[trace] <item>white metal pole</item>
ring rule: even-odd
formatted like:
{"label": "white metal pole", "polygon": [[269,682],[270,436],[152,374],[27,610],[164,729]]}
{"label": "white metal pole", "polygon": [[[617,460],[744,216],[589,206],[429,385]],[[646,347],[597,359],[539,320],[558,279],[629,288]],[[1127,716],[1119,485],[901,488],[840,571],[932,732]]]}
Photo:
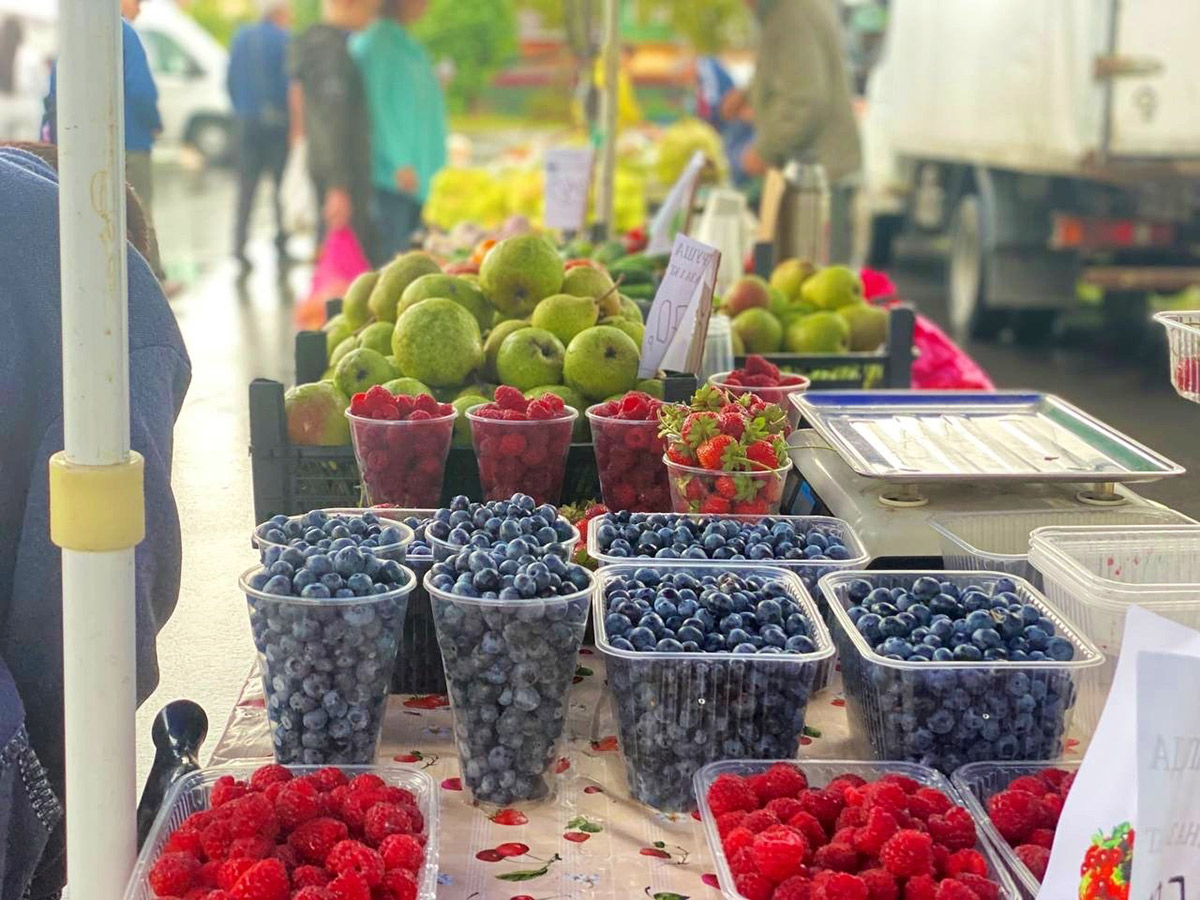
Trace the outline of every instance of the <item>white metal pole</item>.
{"label": "white metal pole", "polygon": [[601,116],[604,139],[601,152],[598,217],[606,237],[611,237],[614,224],[614,207],[619,95],[618,83],[620,67],[620,0],[604,0],[604,20],[605,24],[603,52],[604,68],[604,87],[601,97]]}
{"label": "white metal pole", "polygon": [[[118,468],[130,464],[128,342],[122,40],[118,0],[60,0],[57,107],[60,154],[60,194],[64,431],[66,463],[76,466]],[[82,551],[62,549],[68,875],[72,900],[111,900],[122,895],[136,853],[134,555],[132,547],[100,552]]]}

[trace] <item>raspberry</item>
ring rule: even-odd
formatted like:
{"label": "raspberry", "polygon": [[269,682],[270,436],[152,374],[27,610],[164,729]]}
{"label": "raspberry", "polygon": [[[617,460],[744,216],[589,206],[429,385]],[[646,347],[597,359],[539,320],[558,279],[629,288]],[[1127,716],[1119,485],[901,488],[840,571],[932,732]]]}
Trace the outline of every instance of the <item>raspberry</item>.
{"label": "raspberry", "polygon": [[893,875],[907,878],[929,873],[932,869],[932,841],[929,835],[913,830],[902,830],[889,839],[882,847],[879,853],[879,862]]}
{"label": "raspberry", "polygon": [[952,877],[967,873],[983,876],[987,876],[987,863],[985,857],[975,849],[962,849],[950,855],[944,868],[945,876]]}
{"label": "raspberry", "polygon": [[197,869],[195,880],[197,885],[211,889],[218,887],[217,877],[221,867],[224,863],[216,861],[210,861],[203,864]]}
{"label": "raspberry", "polygon": [[810,813],[805,811],[800,811],[789,818],[787,824],[800,830],[804,835],[810,847],[814,849],[828,843],[828,837],[820,822]]}
{"label": "raspberry", "polygon": [[810,879],[801,875],[796,875],[779,884],[775,889],[772,900],[810,900],[811,889],[812,883]]}
{"label": "raspberry", "polygon": [[1011,843],[1022,843],[1032,830],[1042,824],[1043,812],[1039,797],[1025,792],[1006,790],[994,795],[988,800],[987,807],[989,816],[1001,835]]}
{"label": "raspberry", "polygon": [[810,813],[827,829],[834,825],[841,810],[845,804],[843,797],[838,793],[834,791],[815,789],[810,789],[799,793],[798,798],[803,806],[804,810]]}
{"label": "raspberry", "polygon": [[853,828],[861,827],[866,824],[868,815],[867,810],[861,805],[855,806],[848,806],[840,812],[835,822],[835,830],[841,830],[848,827]]}
{"label": "raspberry", "polygon": [[310,865],[303,865],[296,868],[292,873],[292,883],[294,888],[300,888],[312,886],[324,887],[333,877],[321,867]]}
{"label": "raspberry", "polygon": [[898,830],[897,820],[891,813],[880,807],[875,807],[868,812],[867,823],[858,829],[854,838],[854,846],[860,852],[872,857],[878,855],[882,847]]}
{"label": "raspberry", "polygon": [[290,889],[288,874],[283,864],[277,860],[268,859],[257,862],[241,876],[230,891],[237,900],[288,900]]}
{"label": "raspberry", "polygon": [[228,856],[228,852],[234,838],[229,827],[226,823],[217,821],[207,826],[201,834],[201,845],[207,858],[211,860],[223,860]]}
{"label": "raspberry", "polygon": [[[333,900],[333,895],[322,886],[305,886],[291,895],[291,900]],[[211,896],[205,900],[211,900]]]}
{"label": "raspberry", "polygon": [[932,849],[933,869],[935,875],[942,876],[945,874],[945,868],[951,855],[949,850],[941,844],[935,844]]}
{"label": "raspberry", "polygon": [[273,783],[286,782],[292,780],[293,776],[290,770],[279,764],[270,764],[260,768],[253,773],[249,781],[249,787],[251,791],[261,792],[269,785]]}
{"label": "raspberry", "polygon": [[228,824],[233,838],[248,838],[256,836],[262,836],[273,840],[279,832],[279,823],[272,804],[263,794],[255,793],[246,796],[230,803],[227,807],[231,812]]}
{"label": "raspberry", "polygon": [[931,875],[921,875],[910,879],[906,883],[904,889],[904,900],[935,900],[937,889],[937,883]]}
{"label": "raspberry", "polygon": [[906,812],[908,805],[908,796],[903,787],[899,783],[888,781],[881,781],[862,787],[862,794],[864,799],[863,806],[868,810],[878,807],[893,812]]}
{"label": "raspberry", "polygon": [[868,888],[866,883],[860,878],[854,875],[842,872],[819,872],[813,880],[811,894],[812,900],[868,900]]}
{"label": "raspberry", "polygon": [[844,845],[849,847],[853,847],[857,828],[847,827],[836,831],[830,841],[830,843]]}
{"label": "raspberry", "polygon": [[1056,826],[1059,819],[1065,802],[1063,797],[1055,793],[1048,793],[1042,796],[1041,805],[1042,812],[1041,825],[1052,828]]}
{"label": "raspberry", "polygon": [[1044,877],[1050,857],[1050,850],[1044,847],[1026,844],[1015,847],[1015,854],[1021,861],[1040,882]]}
{"label": "raspberry", "polygon": [[246,785],[242,782],[236,780],[231,776],[227,775],[219,777],[214,784],[210,794],[210,806],[214,809],[218,808],[229,802],[245,795],[247,791]]}
{"label": "raspberry", "polygon": [[244,858],[254,860],[264,859],[272,855],[276,844],[266,838],[257,835],[252,837],[238,838],[231,843],[228,855],[230,859]]}
{"label": "raspberry", "polygon": [[327,857],[325,863],[327,870],[339,875],[346,872],[353,872],[361,875],[370,887],[379,884],[385,871],[384,861],[377,851],[357,841],[351,840],[343,840],[334,846]]}
{"label": "raspberry", "polygon": [[974,892],[963,883],[947,878],[938,884],[935,896],[937,900],[978,900]]}
{"label": "raspberry", "polygon": [[813,857],[814,865],[819,868],[843,872],[856,872],[859,867],[859,855],[853,847],[844,843],[831,843],[817,849]]}
{"label": "raspberry", "polygon": [[347,837],[349,832],[345,823],[332,818],[318,818],[301,824],[288,838],[288,844],[296,850],[304,860],[317,864],[323,865],[332,848]]}
{"label": "raspberry", "polygon": [[403,869],[413,872],[418,872],[423,867],[425,855],[423,846],[416,838],[408,834],[393,834],[384,839],[379,848],[380,854],[384,862],[386,870]]}
{"label": "raspberry", "polygon": [[908,799],[908,810],[910,814],[924,821],[932,815],[944,815],[953,805],[949,799],[941,792],[935,789],[925,787],[916,791]]}
{"label": "raspberry", "polygon": [[767,809],[762,809],[748,814],[740,825],[754,834],[761,833],[769,828],[780,824],[780,820],[777,815]]}
{"label": "raspberry", "polygon": [[957,881],[967,886],[981,900],[1001,900],[1001,894],[999,886],[985,877],[969,873],[965,873],[956,877]]}
{"label": "raspberry", "polygon": [[716,825],[719,836],[723,839],[747,817],[747,813],[741,810],[735,810],[716,817]]}
{"label": "raspberry", "polygon": [[774,887],[769,879],[760,874],[754,873],[739,875],[735,877],[735,888],[747,900],[770,900]]}
{"label": "raspberry", "polygon": [[867,783],[865,779],[858,775],[850,773],[846,773],[836,777],[827,786],[826,790],[833,790],[841,793],[846,787],[861,787]]}
{"label": "raspberry", "polygon": [[416,880],[412,872],[404,869],[395,869],[386,873],[382,885],[388,892],[389,900],[416,900],[418,888]]}
{"label": "raspberry", "polygon": [[514,387],[506,385],[501,385],[496,391],[494,397],[495,403],[502,409],[516,410],[524,412],[527,407],[528,403],[520,390]]}
{"label": "raspberry", "polygon": [[317,792],[311,783],[300,781],[295,781],[284,786],[279,792],[275,805],[275,812],[278,817],[280,825],[286,830],[292,830],[305,822],[320,816],[322,812],[322,804]]}
{"label": "raspberry", "polygon": [[795,798],[808,787],[807,779],[799,769],[786,763],[776,763],[766,770],[750,779],[751,787],[762,803],[778,798]]}
{"label": "raspberry", "polygon": [[1028,838],[1027,843],[1046,848],[1052,849],[1055,835],[1055,830],[1048,828],[1042,828],[1033,830]]}
{"label": "raspberry", "polygon": [[733,829],[724,838],[722,842],[722,846],[727,857],[731,857],[737,853],[737,851],[752,845],[755,834],[747,829],[739,826]]}
{"label": "raspberry", "polygon": [[761,873],[775,883],[781,882],[794,875],[798,874],[809,851],[806,841],[799,833],[785,827],[774,827],[756,836],[752,848],[755,860]]}
{"label": "raspberry", "polygon": [[289,872],[301,864],[302,860],[298,852],[288,844],[284,843],[276,846],[272,855],[276,859],[283,863]]}
{"label": "raspberry", "polygon": [[928,831],[933,840],[951,851],[976,847],[977,837],[974,822],[969,813],[961,807],[955,806],[948,810],[944,816],[931,816],[927,822]]}
{"label": "raspberry", "polygon": [[201,843],[201,831],[200,827],[193,827],[186,822],[174,832],[169,837],[163,848],[163,853],[184,853],[200,859],[203,854]]}
{"label": "raspberry", "polygon": [[367,811],[364,823],[364,835],[369,843],[377,847],[390,835],[412,833],[412,820],[404,807],[388,803],[377,803]]}
{"label": "raspberry", "polygon": [[309,779],[320,792],[329,792],[349,782],[346,776],[339,768],[333,766],[327,766],[310,775]]}
{"label": "raspberry", "polygon": [[160,896],[182,896],[190,890],[196,882],[196,874],[201,864],[191,855],[180,853],[165,853],[159,857],[150,870],[148,878],[151,888]]}
{"label": "raspberry", "polygon": [[1038,774],[1048,785],[1050,789],[1064,793],[1063,783],[1069,778],[1073,778],[1073,774],[1064,769],[1052,768],[1042,769]]}
{"label": "raspberry", "polygon": [[894,773],[883,776],[881,781],[885,783],[895,784],[901,787],[905,794],[912,794],[922,787],[920,783],[910,777]]}
{"label": "raspberry", "polygon": [[242,875],[255,865],[258,860],[253,858],[232,858],[220,864],[217,871],[216,886],[225,890],[231,890]]}
{"label": "raspberry", "polygon": [[1077,772],[1070,772],[1064,776],[1064,777],[1057,787],[1057,789],[1060,795],[1065,798],[1068,794],[1073,783],[1076,777]]}
{"label": "raspberry", "polygon": [[786,797],[779,797],[769,801],[766,805],[765,810],[775,814],[781,822],[787,822],[794,816],[802,812],[803,809],[799,801],[793,797],[788,796]]}
{"label": "raspberry", "polygon": [[377,802],[377,794],[371,791],[362,790],[348,793],[340,805],[341,818],[349,827],[355,830],[360,830],[364,827],[366,812]]}
{"label": "raspberry", "polygon": [[1020,776],[1009,783],[1006,790],[1014,790],[1029,793],[1040,796],[1051,790],[1050,784],[1040,774]]}
{"label": "raspberry", "polygon": [[757,797],[744,778],[730,774],[722,774],[715,779],[708,792],[707,802],[711,811],[715,815],[738,810],[751,811],[758,809]]}
{"label": "raspberry", "polygon": [[334,900],[371,900],[371,887],[363,876],[353,871],[347,871],[336,877],[326,886],[326,890]]}
{"label": "raspberry", "polygon": [[899,894],[899,887],[894,877],[883,868],[866,869],[858,874],[867,886],[869,900],[898,900]]}
{"label": "raspberry", "polygon": [[735,875],[750,874],[759,874],[757,863],[751,846],[744,846],[731,856],[727,856],[731,873]]}

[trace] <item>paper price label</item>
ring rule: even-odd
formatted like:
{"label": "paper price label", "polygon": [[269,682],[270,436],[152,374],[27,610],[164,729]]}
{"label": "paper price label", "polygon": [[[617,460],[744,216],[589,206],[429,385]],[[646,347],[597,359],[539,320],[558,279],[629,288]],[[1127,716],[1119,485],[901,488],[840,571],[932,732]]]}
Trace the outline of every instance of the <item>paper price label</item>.
{"label": "paper price label", "polygon": [[665,275],[655,297],[647,320],[639,372],[639,378],[651,378],[659,368],[681,371],[693,371],[698,368],[712,308],[712,298],[721,256],[716,249],[683,235],[676,235]]}
{"label": "paper price label", "polygon": [[575,231],[581,230],[585,224],[591,183],[594,151],[591,147],[553,148],[546,153],[544,198],[545,204],[544,219],[547,227]]}
{"label": "paper price label", "polygon": [[689,162],[671,189],[659,210],[650,224],[646,251],[647,255],[658,255],[667,252],[673,245],[673,237],[682,230],[687,217],[688,207],[694,197],[696,185],[706,163],[706,158],[702,151],[695,151]]}

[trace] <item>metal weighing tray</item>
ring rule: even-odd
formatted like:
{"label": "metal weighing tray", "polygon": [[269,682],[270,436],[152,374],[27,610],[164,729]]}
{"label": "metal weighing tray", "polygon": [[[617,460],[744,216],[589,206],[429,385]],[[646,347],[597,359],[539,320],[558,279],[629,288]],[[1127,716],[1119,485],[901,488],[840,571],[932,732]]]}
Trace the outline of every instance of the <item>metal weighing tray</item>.
{"label": "metal weighing tray", "polygon": [[957,392],[865,391],[861,392],[806,392],[790,398],[805,420],[857,474],[897,485],[881,498],[894,505],[920,505],[926,502],[917,486],[922,483],[962,481],[1065,482],[1094,485],[1080,494],[1080,500],[1102,504],[1116,502],[1115,483],[1151,481],[1184,473],[1185,469],[1101,422],[1055,395],[1029,392]]}

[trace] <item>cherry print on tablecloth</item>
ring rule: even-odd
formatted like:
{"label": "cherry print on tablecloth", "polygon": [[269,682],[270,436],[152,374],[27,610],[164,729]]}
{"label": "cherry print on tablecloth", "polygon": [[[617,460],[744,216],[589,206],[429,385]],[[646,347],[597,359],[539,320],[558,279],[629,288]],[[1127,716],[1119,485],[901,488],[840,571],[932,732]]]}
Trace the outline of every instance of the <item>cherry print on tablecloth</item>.
{"label": "cherry print on tablecloth", "polygon": [[500,810],[489,817],[490,821],[498,825],[511,826],[519,826],[528,824],[529,820],[527,815],[519,810],[511,808],[506,808]]}

